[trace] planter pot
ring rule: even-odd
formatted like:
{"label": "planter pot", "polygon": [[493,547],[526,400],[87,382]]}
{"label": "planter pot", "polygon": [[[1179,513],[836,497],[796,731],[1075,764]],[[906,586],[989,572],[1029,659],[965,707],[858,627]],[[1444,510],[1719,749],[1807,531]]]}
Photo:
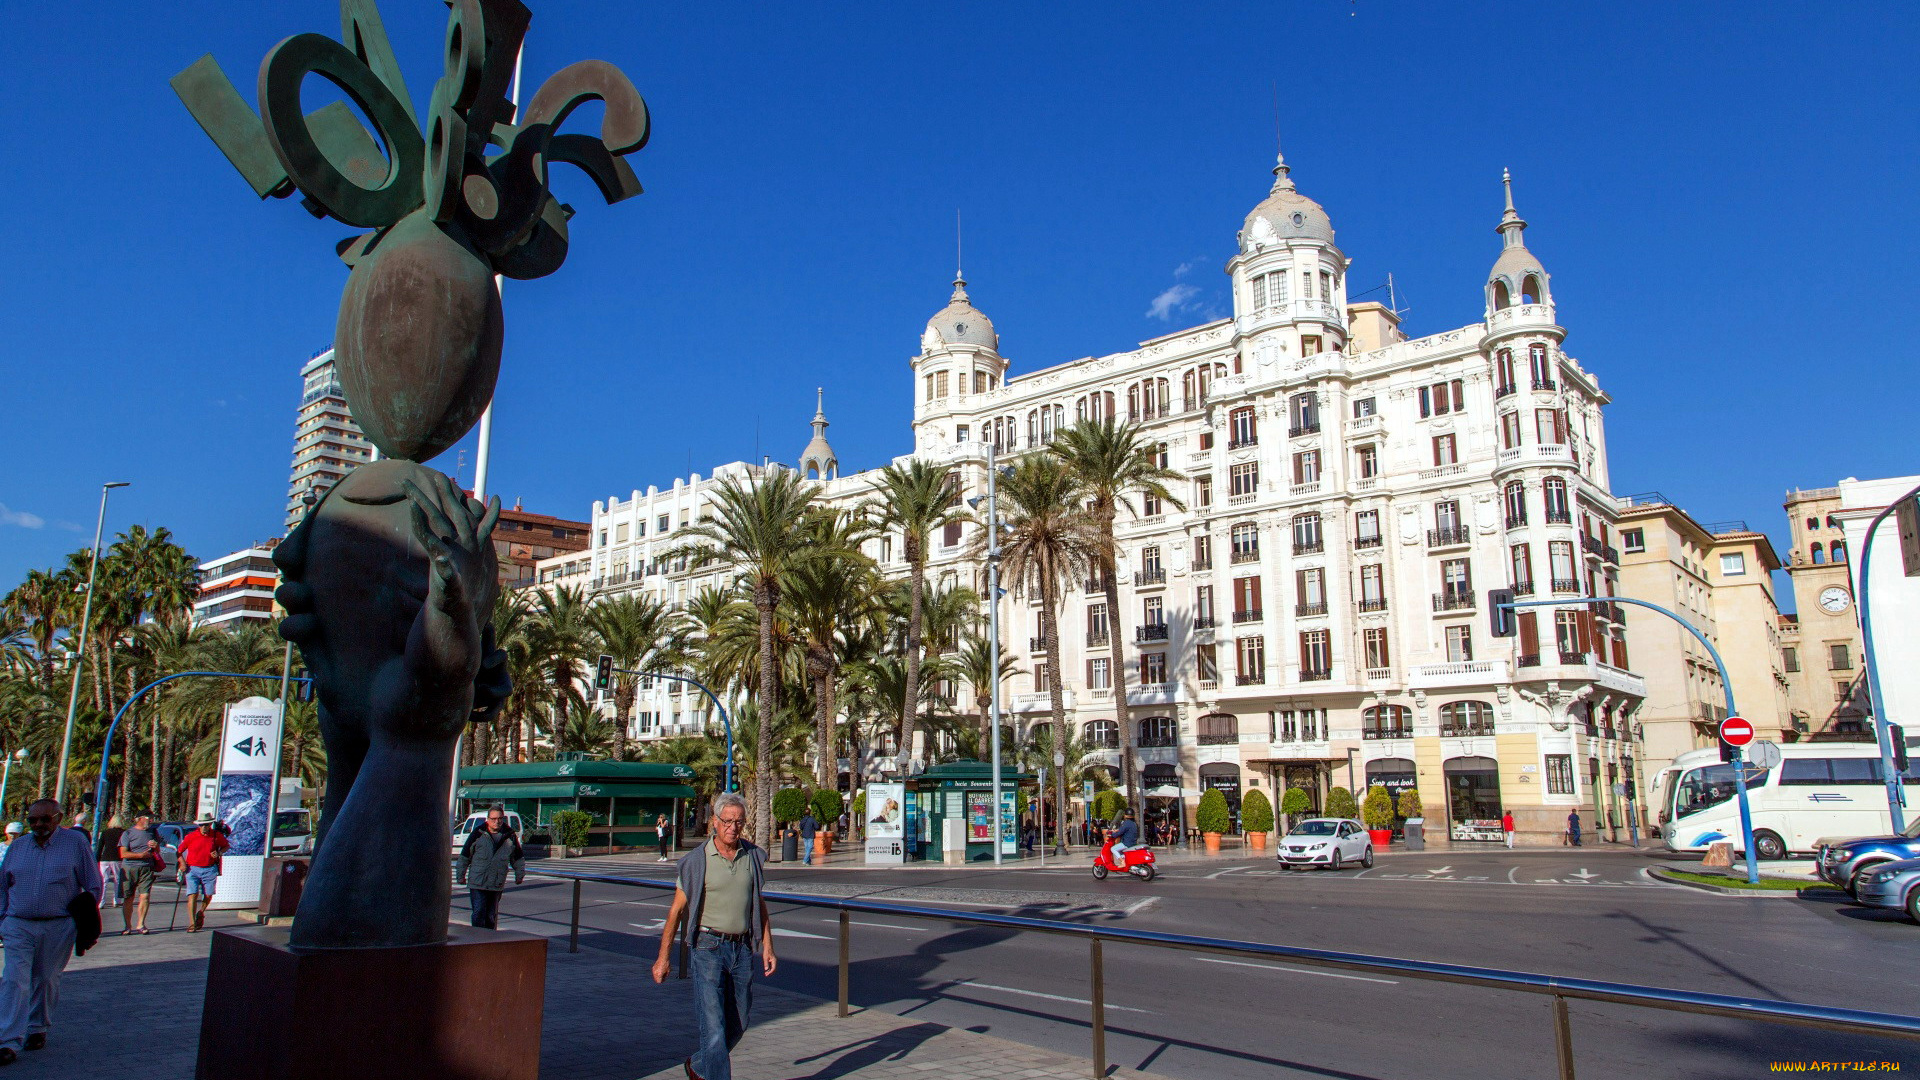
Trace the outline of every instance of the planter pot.
{"label": "planter pot", "polygon": [[1216,853],[1220,851],[1222,834],[1213,832],[1203,833],[1203,838],[1205,849],[1208,853]]}
{"label": "planter pot", "polygon": [[1376,850],[1386,849],[1390,844],[1392,837],[1392,829],[1368,829],[1369,835]]}
{"label": "planter pot", "polygon": [[1257,831],[1248,834],[1251,849],[1258,851],[1263,851],[1267,849],[1268,835],[1262,831]]}
{"label": "planter pot", "polygon": [[829,852],[830,848],[828,835],[820,833],[815,836],[813,844],[813,855],[816,860],[824,860]]}

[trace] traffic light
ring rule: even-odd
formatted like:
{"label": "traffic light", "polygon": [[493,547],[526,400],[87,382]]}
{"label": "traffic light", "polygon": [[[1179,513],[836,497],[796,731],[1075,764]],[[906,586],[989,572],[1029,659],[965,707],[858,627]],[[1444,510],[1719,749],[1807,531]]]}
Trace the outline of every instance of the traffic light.
{"label": "traffic light", "polygon": [[1897,771],[1903,776],[1910,770],[1910,759],[1902,725],[1888,724],[1888,735],[1891,745],[1893,762]]}
{"label": "traffic light", "polygon": [[594,685],[597,690],[605,691],[611,688],[613,673],[613,657],[606,654],[600,654],[597,661]]}
{"label": "traffic light", "polygon": [[1488,591],[1488,608],[1491,627],[1491,636],[1495,638],[1508,638],[1515,636],[1515,623],[1513,603],[1516,595],[1512,589],[1494,589]]}

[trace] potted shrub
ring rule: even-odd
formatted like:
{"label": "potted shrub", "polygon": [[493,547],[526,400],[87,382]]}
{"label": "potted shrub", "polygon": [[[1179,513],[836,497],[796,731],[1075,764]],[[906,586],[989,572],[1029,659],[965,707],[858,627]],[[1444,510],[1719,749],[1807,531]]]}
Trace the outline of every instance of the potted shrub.
{"label": "potted shrub", "polygon": [[1283,794],[1280,809],[1285,816],[1288,829],[1295,823],[1299,816],[1308,813],[1311,808],[1311,798],[1305,789],[1298,787],[1291,787]]}
{"label": "potted shrub", "polygon": [[1383,785],[1374,785],[1369,788],[1363,808],[1363,817],[1376,850],[1383,850],[1391,844],[1394,807],[1392,798]]}
{"label": "potted shrub", "polygon": [[1352,792],[1345,787],[1335,786],[1330,790],[1326,804],[1325,814],[1330,817],[1351,819],[1359,817],[1359,806]]}
{"label": "potted shrub", "polygon": [[1399,817],[1403,820],[1422,820],[1424,816],[1423,808],[1418,791],[1414,788],[1407,788],[1399,795],[1397,808]]}
{"label": "potted shrub", "polygon": [[1195,818],[1197,828],[1201,831],[1207,853],[1217,853],[1220,849],[1222,835],[1230,828],[1231,820],[1228,805],[1224,795],[1218,788],[1210,788],[1201,796]]}
{"label": "potted shrub", "polygon": [[813,811],[820,824],[820,831],[816,834],[815,851],[816,858],[824,858],[831,850],[835,837],[835,830],[843,805],[842,795],[835,789],[822,789],[815,792],[811,801]]}
{"label": "potted shrub", "polygon": [[782,860],[798,859],[797,840],[791,833],[791,825],[805,815],[810,800],[808,792],[799,788],[784,788],[775,792],[772,808],[777,834],[782,838],[781,853]]}
{"label": "potted shrub", "polygon": [[1408,788],[1401,793],[1398,800],[1398,811],[1403,823],[1403,835],[1407,850],[1424,850],[1424,812],[1419,793],[1416,788]]}
{"label": "potted shrub", "polygon": [[583,855],[589,840],[589,829],[592,823],[592,815],[583,811],[564,810],[554,812],[550,819],[550,827],[554,837],[561,848],[563,858]]}
{"label": "potted shrub", "polygon": [[1261,790],[1256,789],[1249,792],[1242,804],[1242,825],[1252,849],[1262,851],[1266,850],[1268,834],[1274,826],[1274,814],[1270,800]]}

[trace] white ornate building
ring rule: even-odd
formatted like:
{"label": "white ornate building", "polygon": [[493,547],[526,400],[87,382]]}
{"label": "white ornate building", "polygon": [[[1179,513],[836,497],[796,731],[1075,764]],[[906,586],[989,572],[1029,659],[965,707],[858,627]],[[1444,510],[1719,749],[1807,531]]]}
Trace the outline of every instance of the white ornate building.
{"label": "white ornate building", "polygon": [[[1122,519],[1121,612],[1106,612],[1101,592],[1077,581],[1063,599],[1060,658],[1040,653],[1037,601],[1016,590],[1002,605],[1002,638],[1028,674],[1010,688],[1008,707],[1025,724],[1047,721],[1046,672],[1063,676],[1069,719],[1110,755],[1135,754],[1153,811],[1189,820],[1200,790],[1308,788],[1317,807],[1332,785],[1419,786],[1431,834],[1497,839],[1501,810],[1513,811],[1523,833],[1556,834],[1576,807],[1590,830],[1621,812],[1613,784],[1639,786],[1631,713],[1646,689],[1628,669],[1624,625],[1616,604],[1522,613],[1516,638],[1492,638],[1486,591],[1511,586],[1525,598],[1614,594],[1618,573],[1599,381],[1563,350],[1548,274],[1524,243],[1510,188],[1480,321],[1410,340],[1384,305],[1346,302],[1348,265],[1325,209],[1297,191],[1282,158],[1269,195],[1249,212],[1228,265],[1235,316],[1150,340],[1135,350],[1012,375],[994,327],[957,280],[950,303],[930,320],[914,358],[913,454],[961,464],[970,495],[983,488],[988,444],[1004,457],[1039,449],[1080,418],[1136,421],[1184,481],[1185,510],[1147,500],[1138,519]],[[657,557],[711,481],[697,478],[594,506],[595,544],[583,571],[610,588],[640,583],[684,598],[692,582]],[[820,412],[804,459],[835,502],[867,495],[870,477],[838,474]],[[934,538],[930,576],[973,584],[979,571],[958,528]],[[1115,672],[1126,665],[1132,730],[1114,724]],[[900,544],[874,550],[897,569]]]}

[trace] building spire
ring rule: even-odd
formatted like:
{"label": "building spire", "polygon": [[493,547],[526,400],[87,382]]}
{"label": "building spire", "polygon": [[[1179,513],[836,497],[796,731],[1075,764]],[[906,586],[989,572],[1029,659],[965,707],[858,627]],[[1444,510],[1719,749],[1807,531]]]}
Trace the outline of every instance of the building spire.
{"label": "building spire", "polygon": [[1269,194],[1278,194],[1284,191],[1291,192],[1296,190],[1294,182],[1290,178],[1290,168],[1285,161],[1283,152],[1276,150],[1276,163],[1272,170],[1275,179]]}
{"label": "building spire", "polygon": [[1505,193],[1505,208],[1500,224],[1496,227],[1503,237],[1503,247],[1525,247],[1520,235],[1526,227],[1526,222],[1518,215],[1514,205],[1510,170],[1503,168],[1503,185]]}
{"label": "building spire", "polygon": [[837,459],[826,437],[826,429],[830,425],[824,414],[824,388],[820,386],[817,390],[816,413],[812,420],[813,436],[803,451],[800,462],[800,470],[803,476],[813,479],[834,479],[838,474]]}

